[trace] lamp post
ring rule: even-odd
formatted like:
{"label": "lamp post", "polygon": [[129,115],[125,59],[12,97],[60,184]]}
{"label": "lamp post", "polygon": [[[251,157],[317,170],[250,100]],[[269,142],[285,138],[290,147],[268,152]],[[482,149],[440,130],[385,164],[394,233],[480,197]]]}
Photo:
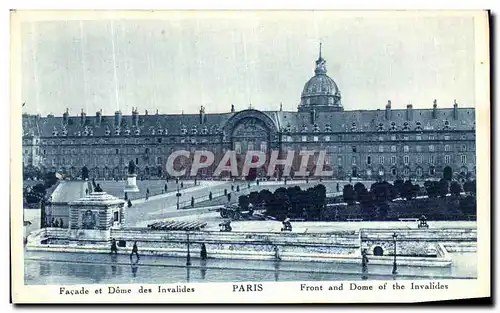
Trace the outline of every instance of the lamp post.
{"label": "lamp post", "polygon": [[177,191],[176,195],[177,199],[177,210],[179,210],[179,202],[181,194],[179,190],[179,187],[177,187]]}
{"label": "lamp post", "polygon": [[187,232],[187,253],[186,266],[190,266],[191,264],[190,249],[189,232]]}
{"label": "lamp post", "polygon": [[393,267],[392,274],[397,274],[397,264],[396,260],[397,248],[396,242],[397,234],[395,233],[393,233],[392,238],[393,236],[394,252],[394,256]]}

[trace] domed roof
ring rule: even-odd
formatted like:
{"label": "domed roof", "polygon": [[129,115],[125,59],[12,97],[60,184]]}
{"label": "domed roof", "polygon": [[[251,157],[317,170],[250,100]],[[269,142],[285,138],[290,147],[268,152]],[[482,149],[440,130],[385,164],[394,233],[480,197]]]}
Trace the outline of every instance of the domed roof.
{"label": "domed roof", "polygon": [[318,60],[316,61],[315,76],[309,79],[307,83],[304,86],[301,96],[301,102],[299,106],[299,111],[309,111],[314,108],[315,110],[324,111],[339,111],[343,110],[341,103],[341,95],[338,87],[334,80],[327,75],[326,60],[322,58],[321,51],[321,43],[320,46],[320,51]]}
{"label": "domed roof", "polygon": [[341,93],[340,92],[337,85],[334,80],[325,74],[314,75],[305,85],[301,97],[313,96],[322,95],[329,95],[333,96]]}

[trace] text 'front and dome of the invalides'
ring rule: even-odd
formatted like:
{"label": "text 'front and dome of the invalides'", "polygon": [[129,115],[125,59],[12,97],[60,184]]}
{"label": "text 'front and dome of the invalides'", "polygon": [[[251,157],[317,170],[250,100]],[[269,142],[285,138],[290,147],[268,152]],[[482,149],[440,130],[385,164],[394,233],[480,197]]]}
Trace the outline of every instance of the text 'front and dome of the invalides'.
{"label": "text 'front and dome of the invalides'", "polygon": [[[80,175],[82,166],[89,167],[91,177],[109,179],[126,177],[129,160],[135,161],[138,175],[149,178],[165,177],[165,163],[168,155],[177,150],[208,150],[221,157],[229,148],[242,155],[251,150],[258,150],[269,154],[271,150],[287,151],[320,150],[326,151],[325,163],[333,172],[334,178],[356,177],[413,178],[439,177],[445,167],[450,166],[455,174],[475,174],[475,112],[473,105],[461,106],[452,98],[446,108],[439,108],[436,100],[429,94],[429,109],[414,109],[412,103],[401,109],[392,108],[391,100],[374,110],[344,110],[339,87],[327,73],[326,60],[322,57],[321,46],[319,56],[315,63],[314,76],[304,84],[297,111],[283,111],[279,103],[276,110],[261,111],[253,109],[237,110],[235,105],[228,104],[228,111],[224,113],[209,113],[210,108],[201,107],[199,111],[191,114],[166,114],[141,112],[135,107],[129,115],[118,110],[111,115],[106,115],[100,110],[92,116],[83,111],[75,112],[66,111],[60,116],[49,115],[45,116],[23,114],[23,168],[37,168],[43,172],[56,171],[75,177]],[[203,174],[209,174],[213,169],[207,168]]]}

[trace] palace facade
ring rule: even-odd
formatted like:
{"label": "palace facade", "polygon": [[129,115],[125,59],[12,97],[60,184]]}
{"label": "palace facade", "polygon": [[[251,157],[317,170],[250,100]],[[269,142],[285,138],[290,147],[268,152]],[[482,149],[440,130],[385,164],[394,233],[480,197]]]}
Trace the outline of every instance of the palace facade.
{"label": "palace facade", "polygon": [[[82,167],[87,166],[91,177],[102,179],[122,178],[126,176],[128,162],[132,160],[136,163],[139,176],[146,178],[165,178],[165,163],[169,154],[177,150],[207,150],[213,152],[218,159],[229,149],[233,149],[240,157],[250,150],[259,150],[266,153],[277,149],[286,155],[287,151],[324,150],[328,153],[325,161],[327,169],[333,170],[333,178],[361,177],[366,178],[384,177],[389,180],[400,178],[440,178],[445,167],[449,166],[455,175],[475,175],[475,111],[473,107],[460,107],[455,100],[451,108],[439,108],[435,99],[430,109],[414,109],[410,103],[403,109],[393,109],[390,100],[383,109],[369,110],[344,110],[340,90],[334,80],[327,75],[326,62],[320,53],[313,76],[304,86],[297,111],[268,111],[249,109],[236,111],[233,104],[227,113],[208,114],[203,106],[196,114],[157,114],[140,113],[135,107],[129,116],[117,110],[112,116],[106,116],[100,111],[91,116],[82,111],[78,116],[70,116],[68,109],[60,116],[23,115],[23,166],[26,171],[35,168],[44,172],[57,171],[70,177],[80,176]],[[213,166],[203,170],[200,175],[211,175],[218,161]],[[318,154],[311,159],[313,167]],[[189,160],[179,160],[188,166]],[[265,175],[262,170],[258,175]]]}

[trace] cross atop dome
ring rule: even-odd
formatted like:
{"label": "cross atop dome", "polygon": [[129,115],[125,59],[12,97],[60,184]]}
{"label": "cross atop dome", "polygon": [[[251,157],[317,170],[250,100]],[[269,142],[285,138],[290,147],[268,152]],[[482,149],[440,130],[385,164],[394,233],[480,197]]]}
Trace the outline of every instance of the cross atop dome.
{"label": "cross atop dome", "polygon": [[326,69],[326,60],[322,58],[322,44],[320,41],[319,50],[319,57],[317,61],[316,60],[316,65],[315,74],[318,75],[322,74],[326,74],[327,70]]}

